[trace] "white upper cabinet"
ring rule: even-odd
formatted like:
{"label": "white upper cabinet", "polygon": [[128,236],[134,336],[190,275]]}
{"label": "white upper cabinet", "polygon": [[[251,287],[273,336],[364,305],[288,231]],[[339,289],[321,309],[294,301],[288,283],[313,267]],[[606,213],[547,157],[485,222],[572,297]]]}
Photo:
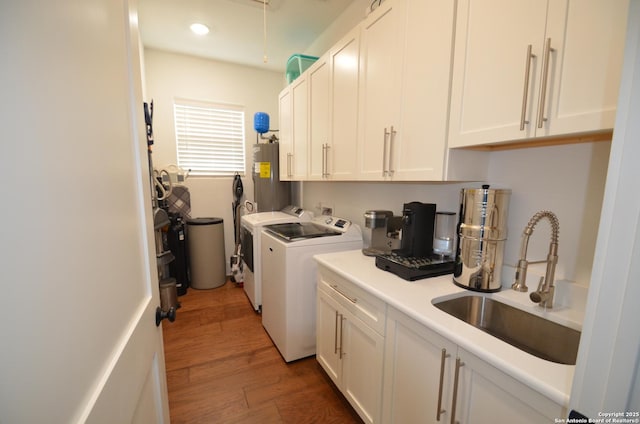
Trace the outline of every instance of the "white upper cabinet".
{"label": "white upper cabinet", "polygon": [[361,128],[359,136],[359,179],[404,181],[443,180],[446,149],[447,121],[454,27],[455,5],[449,0],[387,0],[376,10],[369,15],[362,25],[361,80],[360,105]]}
{"label": "white upper cabinet", "polygon": [[328,164],[331,142],[330,138],[329,115],[329,94],[330,90],[329,71],[329,64],[325,55],[312,65],[307,72],[307,83],[309,87],[309,128],[309,166],[308,179],[314,180],[325,179],[328,175]]}
{"label": "white upper cabinet", "polygon": [[[436,181],[448,178],[444,170],[447,153],[446,148],[449,96],[455,13],[455,2],[448,0],[411,0],[406,2],[403,25],[405,32],[403,69],[401,83],[401,95],[400,121],[397,128],[390,155],[390,172],[394,180],[431,180]],[[475,162],[465,168],[473,179],[483,179],[477,170],[479,163]]]}
{"label": "white upper cabinet", "polygon": [[308,86],[307,75],[303,75],[294,81],[291,86],[292,106],[294,111],[292,132],[293,136],[293,154],[290,160],[290,171],[293,180],[300,180],[306,178],[307,174],[308,148],[308,125],[309,121],[308,112]]}
{"label": "white upper cabinet", "polygon": [[330,121],[329,125],[331,145],[326,153],[328,160],[326,172],[329,179],[342,180],[353,180],[356,176],[356,160],[357,148],[356,143],[358,132],[358,93],[359,81],[360,27],[358,26],[351,31],[329,51],[330,73]]}
{"label": "white upper cabinet", "polygon": [[613,127],[622,59],[628,0],[582,0],[578,2],[563,0],[461,0],[458,6],[451,103],[449,147],[458,147],[610,129]]}
{"label": "white upper cabinet", "polygon": [[293,115],[291,90],[291,86],[287,86],[279,95],[279,174],[280,180],[286,181],[292,178],[291,160],[293,153],[293,136],[292,132],[293,126]]}
{"label": "white upper cabinet", "polygon": [[360,133],[358,137],[359,145],[359,179],[378,180],[390,177],[390,151],[399,124],[401,87],[400,74],[402,67],[404,32],[402,11],[403,1],[386,0],[366,18],[361,27],[362,47],[360,57],[361,72],[360,85]]}
{"label": "white upper cabinet", "polygon": [[581,0],[566,3],[562,1],[550,1],[546,40],[550,40],[551,51],[547,92],[548,99],[540,116],[545,120],[541,129],[538,129],[536,135],[558,135],[570,133],[612,129],[614,125],[623,59],[629,0]]}
{"label": "white upper cabinet", "polygon": [[306,178],[308,166],[308,126],[309,122],[308,113],[308,91],[306,74],[303,74],[281,92],[279,96],[279,121],[280,125],[279,140],[280,180],[300,180]]}

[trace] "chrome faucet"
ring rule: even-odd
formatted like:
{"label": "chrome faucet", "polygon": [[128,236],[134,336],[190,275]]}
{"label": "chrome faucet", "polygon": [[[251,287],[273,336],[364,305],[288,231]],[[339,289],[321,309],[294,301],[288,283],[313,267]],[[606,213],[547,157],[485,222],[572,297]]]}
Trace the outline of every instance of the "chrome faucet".
{"label": "chrome faucet", "polygon": [[[520,256],[517,266],[516,272],[515,281],[512,285],[512,289],[518,291],[527,292],[526,279],[528,264],[547,263],[545,276],[541,278],[537,290],[530,294],[530,298],[534,303],[539,303],[541,307],[550,308],[553,306],[553,300],[555,288],[554,284],[555,270],[558,259],[558,245],[559,223],[557,216],[551,211],[544,210],[536,213],[529,221],[523,232]],[[526,258],[529,239],[533,232],[535,225],[543,218],[547,218],[551,224],[552,230],[548,256],[546,260],[534,261],[528,261]]]}

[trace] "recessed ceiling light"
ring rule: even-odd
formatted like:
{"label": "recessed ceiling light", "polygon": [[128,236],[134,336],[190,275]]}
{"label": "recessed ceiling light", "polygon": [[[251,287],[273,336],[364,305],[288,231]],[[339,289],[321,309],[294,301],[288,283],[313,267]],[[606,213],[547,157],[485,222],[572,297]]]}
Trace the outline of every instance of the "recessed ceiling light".
{"label": "recessed ceiling light", "polygon": [[209,33],[209,29],[206,25],[199,23],[193,23],[190,27],[191,31],[196,34],[199,35],[205,35]]}

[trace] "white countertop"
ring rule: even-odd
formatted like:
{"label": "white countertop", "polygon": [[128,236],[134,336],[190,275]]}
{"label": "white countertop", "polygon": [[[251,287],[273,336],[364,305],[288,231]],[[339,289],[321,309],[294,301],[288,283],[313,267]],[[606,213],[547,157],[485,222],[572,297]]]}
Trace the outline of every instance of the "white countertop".
{"label": "white countertop", "polygon": [[[470,292],[453,284],[452,274],[410,282],[375,267],[375,258],[363,255],[360,250],[317,255],[314,257],[319,264],[328,268],[384,301],[388,304],[440,334],[485,361],[561,405],[568,407],[571,388],[575,366],[558,364],[538,358],[506,343],[436,308],[432,303],[434,299],[445,297],[456,297],[457,294]],[[570,309],[559,307],[553,310],[545,310],[529,300],[528,294],[504,289],[499,292],[486,295],[531,313],[542,316],[572,328],[581,329],[581,314]]]}

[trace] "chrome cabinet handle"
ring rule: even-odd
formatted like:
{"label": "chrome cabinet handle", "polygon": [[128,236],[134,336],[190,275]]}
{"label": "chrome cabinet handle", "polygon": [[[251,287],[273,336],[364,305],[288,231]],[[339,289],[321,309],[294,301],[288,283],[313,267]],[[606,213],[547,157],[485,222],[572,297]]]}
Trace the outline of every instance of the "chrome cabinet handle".
{"label": "chrome cabinet handle", "polygon": [[460,369],[464,364],[458,356],[456,359],[455,373],[454,375],[453,396],[451,410],[451,419],[450,424],[456,424],[455,417],[457,402],[457,395],[459,379],[459,373]]}
{"label": "chrome cabinet handle", "polygon": [[326,157],[325,163],[326,173],[326,177],[328,177],[330,176],[329,167],[329,151],[331,147],[327,142],[326,147],[326,151],[325,155]]}
{"label": "chrome cabinet handle", "polygon": [[291,153],[287,153],[287,176],[291,177],[292,175],[292,160],[293,154]]}
{"label": "chrome cabinet handle", "polygon": [[532,52],[532,46],[530,43],[527,47],[525,67],[525,71],[524,86],[523,91],[521,112],[520,125],[520,131],[524,131],[525,125],[530,123],[526,118],[526,111],[528,100],[530,73],[532,59],[536,57]]}
{"label": "chrome cabinet handle", "polygon": [[537,123],[538,128],[543,128],[543,123],[547,120],[544,116],[544,112],[546,100],[547,85],[548,81],[549,65],[549,57],[551,52],[556,50],[551,48],[551,38],[547,38],[545,45],[543,56],[542,75],[542,80],[541,89],[539,97]]}
{"label": "chrome cabinet handle", "polygon": [[323,144],[323,178],[325,178],[329,177],[328,162],[328,157],[330,146],[328,143],[324,143],[326,144]]}
{"label": "chrome cabinet handle", "polygon": [[343,352],[343,323],[345,319],[343,315],[341,313],[340,315],[340,338],[339,355],[339,359],[342,359],[345,354],[347,353]]}
{"label": "chrome cabinet handle", "polygon": [[393,124],[390,128],[389,149],[388,160],[388,164],[387,168],[388,170],[388,174],[391,175],[395,172],[392,166],[393,164],[393,149],[395,138],[396,132],[394,129]]}
{"label": "chrome cabinet handle", "polygon": [[335,324],[334,343],[334,354],[337,354],[338,350],[338,343],[337,345],[338,339],[338,318],[339,314],[337,310],[335,312]]}
{"label": "chrome cabinet handle", "polygon": [[385,126],[384,131],[383,148],[382,169],[382,175],[384,178],[387,174],[387,154],[386,156],[387,148],[387,144],[390,133]]}
{"label": "chrome cabinet handle", "polygon": [[440,421],[441,414],[445,413],[447,411],[444,409],[442,409],[442,403],[443,385],[445,365],[446,358],[450,357],[450,355],[446,353],[446,349],[444,347],[441,352],[441,363],[440,376],[438,396],[437,406],[436,421]]}
{"label": "chrome cabinet handle", "polygon": [[335,291],[348,300],[352,303],[354,304],[357,303],[357,298],[353,298],[349,296],[339,289],[337,285],[331,285],[331,286]]}
{"label": "chrome cabinet handle", "polygon": [[326,177],[326,144],[322,144],[322,178]]}

